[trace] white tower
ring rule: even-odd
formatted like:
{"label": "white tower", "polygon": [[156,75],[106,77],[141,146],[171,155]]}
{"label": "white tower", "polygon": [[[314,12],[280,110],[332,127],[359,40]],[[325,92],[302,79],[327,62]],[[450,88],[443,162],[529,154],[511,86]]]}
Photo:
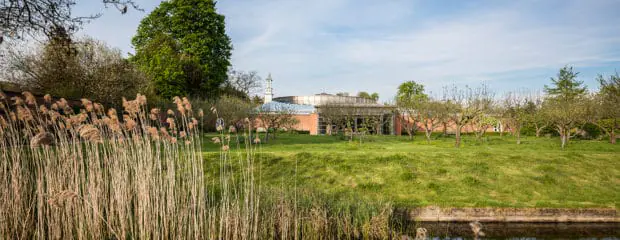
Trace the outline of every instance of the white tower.
{"label": "white tower", "polygon": [[268,76],[266,79],[266,87],[265,92],[264,103],[268,103],[272,101],[273,99],[272,78],[270,72]]}

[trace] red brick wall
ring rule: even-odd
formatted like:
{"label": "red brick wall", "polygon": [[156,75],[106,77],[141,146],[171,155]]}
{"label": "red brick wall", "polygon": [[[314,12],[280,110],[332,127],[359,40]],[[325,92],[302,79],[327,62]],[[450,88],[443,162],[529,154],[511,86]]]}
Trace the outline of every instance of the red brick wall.
{"label": "red brick wall", "polygon": [[[309,131],[311,135],[317,135],[318,133],[318,115],[317,113],[314,113],[310,114],[305,114],[293,115],[294,118],[298,120],[298,124],[292,127],[296,130],[305,131]],[[258,128],[259,127],[263,127],[262,122],[258,119],[256,119],[255,123],[254,121],[254,126]]]}
{"label": "red brick wall", "polygon": [[311,135],[317,135],[318,133],[318,114],[316,113],[311,113],[313,114],[305,115],[295,115],[294,117],[298,120],[298,124],[293,127],[297,130],[309,131]]}
{"label": "red brick wall", "polygon": [[[406,135],[407,133],[405,129],[403,127],[404,121],[409,121],[409,119],[405,119],[402,115],[395,117],[395,124],[394,122],[395,131],[395,135]],[[453,122],[449,122],[447,126],[447,132],[450,133],[454,133],[456,128],[455,124]],[[462,128],[462,133],[468,133],[473,132],[473,129],[470,124],[466,125]],[[443,126],[440,122],[434,126],[434,132],[443,132]],[[422,123],[417,121],[416,126],[417,124],[417,132],[424,131],[424,127]],[[486,130],[486,132],[494,132],[494,131],[493,127],[491,127]],[[506,131],[506,129],[503,130]]]}

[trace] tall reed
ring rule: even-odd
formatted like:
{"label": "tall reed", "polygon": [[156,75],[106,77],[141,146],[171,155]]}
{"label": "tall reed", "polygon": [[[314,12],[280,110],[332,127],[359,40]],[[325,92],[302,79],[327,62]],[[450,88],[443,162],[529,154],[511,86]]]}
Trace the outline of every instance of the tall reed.
{"label": "tall reed", "polygon": [[[203,158],[200,125],[205,113],[201,110],[194,110],[187,98],[173,98],[176,109],[147,109],[147,98],[138,94],[135,100],[123,100],[123,110],[106,109],[100,104],[82,98],[80,109],[72,106],[64,99],[54,101],[48,94],[40,102],[30,93],[10,99],[0,92],[0,239],[275,239],[388,238],[392,236],[388,226],[391,211],[389,207],[368,214],[360,221],[355,210],[334,208],[324,201],[305,197],[298,198],[297,191],[266,189],[260,183],[260,170],[256,151],[260,144],[260,138],[253,139],[251,120],[246,121],[247,126],[241,134],[234,129],[219,129],[220,135],[210,140],[221,146],[218,162]],[[244,151],[231,151],[231,133],[233,139],[243,139]],[[217,164],[219,178],[213,178],[206,174],[206,169]],[[307,204],[298,205],[301,199],[307,199]],[[211,109],[211,114],[217,115],[217,109]]]}

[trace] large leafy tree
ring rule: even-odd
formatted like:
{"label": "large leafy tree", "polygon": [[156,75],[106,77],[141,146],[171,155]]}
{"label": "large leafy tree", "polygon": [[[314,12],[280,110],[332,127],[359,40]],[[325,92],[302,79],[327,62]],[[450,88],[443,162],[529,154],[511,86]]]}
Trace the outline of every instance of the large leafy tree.
{"label": "large leafy tree", "polygon": [[420,109],[423,104],[429,100],[428,95],[424,93],[424,86],[414,81],[407,81],[399,85],[396,100],[398,109],[401,114],[402,125],[408,133],[412,140],[417,128],[417,122],[419,122],[421,117],[420,114]]}
{"label": "large leafy tree", "polygon": [[141,21],[136,36],[132,39],[132,43],[136,50],[134,58],[153,79],[153,86],[157,94],[167,98],[177,95],[188,95],[206,98],[213,98],[217,96],[219,87],[226,81],[232,48],[231,41],[225,31],[224,16],[217,13],[215,7],[215,2],[211,0],[172,0],[162,2],[156,9]]}

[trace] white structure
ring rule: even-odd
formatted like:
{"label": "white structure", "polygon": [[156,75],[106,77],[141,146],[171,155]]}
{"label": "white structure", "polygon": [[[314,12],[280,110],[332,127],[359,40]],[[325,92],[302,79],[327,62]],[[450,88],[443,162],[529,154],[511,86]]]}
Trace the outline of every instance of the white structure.
{"label": "white structure", "polygon": [[318,106],[330,104],[343,105],[370,106],[382,106],[384,105],[378,104],[376,100],[370,99],[354,96],[342,96],[327,94],[323,93],[309,96],[288,96],[278,97],[272,100],[279,102],[294,104]]}
{"label": "white structure", "polygon": [[272,79],[270,72],[268,76],[266,79],[266,86],[264,99],[264,103],[267,103],[272,102],[273,98]]}

